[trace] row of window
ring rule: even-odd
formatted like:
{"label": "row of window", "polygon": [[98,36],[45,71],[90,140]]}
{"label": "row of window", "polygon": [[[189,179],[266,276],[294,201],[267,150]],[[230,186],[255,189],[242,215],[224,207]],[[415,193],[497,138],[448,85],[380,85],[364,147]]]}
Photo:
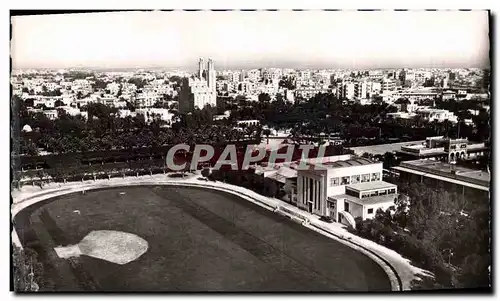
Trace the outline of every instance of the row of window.
{"label": "row of window", "polygon": [[361,193],[361,197],[359,198],[365,198],[369,197],[380,196],[390,194],[394,194],[396,193],[396,189],[394,188],[392,189],[387,189],[375,191],[370,192],[366,193]]}
{"label": "row of window", "polygon": [[345,185],[361,183],[373,181],[380,181],[381,177],[380,173],[368,173],[366,174],[349,176],[339,177],[330,178],[330,187],[338,186],[341,185]]}

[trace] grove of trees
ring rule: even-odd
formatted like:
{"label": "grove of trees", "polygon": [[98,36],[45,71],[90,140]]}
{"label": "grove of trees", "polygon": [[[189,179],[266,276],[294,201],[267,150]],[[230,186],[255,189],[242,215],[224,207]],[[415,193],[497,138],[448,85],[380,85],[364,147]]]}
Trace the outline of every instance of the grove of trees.
{"label": "grove of trees", "polygon": [[395,201],[396,207],[395,212],[378,210],[374,219],[365,220],[357,219],[355,233],[385,246],[396,251],[411,260],[413,264],[429,271],[434,275],[420,275],[422,280],[412,283],[412,289],[479,288],[488,288],[491,284],[490,223],[489,199],[480,199],[468,197],[458,193],[431,188],[422,183],[406,183],[399,186],[401,194]]}

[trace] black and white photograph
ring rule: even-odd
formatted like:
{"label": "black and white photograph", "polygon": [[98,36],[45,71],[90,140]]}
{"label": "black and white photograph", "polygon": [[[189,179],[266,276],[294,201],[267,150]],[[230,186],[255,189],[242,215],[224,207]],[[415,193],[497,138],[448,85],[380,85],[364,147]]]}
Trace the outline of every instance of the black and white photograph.
{"label": "black and white photograph", "polygon": [[13,293],[72,292],[237,293],[324,293],[471,292],[492,293],[492,148],[492,12],[488,10],[174,10],[72,11],[10,11],[10,242],[10,288]]}

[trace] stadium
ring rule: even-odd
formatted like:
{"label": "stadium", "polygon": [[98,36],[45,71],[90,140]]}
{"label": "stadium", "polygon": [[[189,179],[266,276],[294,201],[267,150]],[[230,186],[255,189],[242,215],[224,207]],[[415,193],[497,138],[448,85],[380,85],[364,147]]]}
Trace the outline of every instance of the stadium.
{"label": "stadium", "polygon": [[[59,291],[160,291],[265,292],[312,291],[317,292],[340,291],[391,291],[391,285],[388,276],[380,266],[364,254],[232,194],[203,188],[155,185],[108,188],[68,194],[31,205],[15,216],[14,227],[23,246],[37,251],[44,266],[43,287]],[[77,255],[66,257],[57,251],[69,246],[79,246]]]}

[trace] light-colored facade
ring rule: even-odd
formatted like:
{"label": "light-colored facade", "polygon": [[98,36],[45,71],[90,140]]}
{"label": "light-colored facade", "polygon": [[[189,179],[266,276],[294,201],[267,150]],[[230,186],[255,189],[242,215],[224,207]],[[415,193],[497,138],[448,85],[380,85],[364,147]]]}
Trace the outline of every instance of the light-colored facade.
{"label": "light-colored facade", "polygon": [[321,88],[299,88],[295,90],[295,96],[297,97],[301,97],[307,99],[308,99],[315,96],[320,93],[330,93],[331,91],[331,89],[325,88],[327,89]]}
{"label": "light-colored facade", "polygon": [[455,117],[454,113],[447,110],[441,109],[420,109],[422,110],[417,110],[415,113],[423,119],[430,122],[435,121],[442,122],[446,120],[455,123],[458,121],[456,115]]}
{"label": "light-colored facade", "polygon": [[381,93],[385,93],[395,91],[396,89],[396,82],[390,79],[384,79],[381,83]]}
{"label": "light-colored facade", "polygon": [[447,162],[453,162],[460,160],[476,159],[478,157],[483,156],[488,149],[484,143],[476,143],[470,142],[467,138],[457,139],[446,138],[442,136],[438,136],[434,137],[428,137],[424,143],[412,144],[401,146],[399,153],[412,157],[419,158],[431,158],[442,159]]}
{"label": "light-colored facade", "polygon": [[354,97],[358,99],[365,99],[367,96],[367,83],[365,82],[357,82],[355,85]]}
{"label": "light-colored facade", "polygon": [[397,186],[382,181],[382,162],[373,162],[367,159],[346,155],[325,158],[328,162],[310,162],[307,170],[299,169],[297,177],[297,206],[314,214],[325,216],[330,216],[333,220],[353,225],[354,218],[359,217],[364,219],[372,217],[378,208],[385,210],[394,205],[394,200],[397,196]]}
{"label": "light-colored facade", "polygon": [[168,109],[160,108],[146,108],[144,109],[136,109],[136,111],[135,111],[137,115],[143,115],[145,119],[146,122],[149,123],[156,119],[157,119],[168,122],[166,123],[170,123],[172,120],[173,116],[172,112],[171,114]]}
{"label": "light-colored facade", "polygon": [[345,82],[340,82],[342,83],[338,83],[337,86],[336,94],[338,98],[344,98],[349,100],[354,98],[355,94],[355,83]]}
{"label": "light-colored facade", "polygon": [[204,59],[200,59],[199,64],[199,68],[197,76],[183,79],[179,102],[179,110],[184,113],[192,111],[195,109],[202,109],[207,106],[216,107],[216,98],[217,94],[216,89],[216,70],[215,72],[213,61],[209,58],[207,65],[207,69],[205,69]]}

